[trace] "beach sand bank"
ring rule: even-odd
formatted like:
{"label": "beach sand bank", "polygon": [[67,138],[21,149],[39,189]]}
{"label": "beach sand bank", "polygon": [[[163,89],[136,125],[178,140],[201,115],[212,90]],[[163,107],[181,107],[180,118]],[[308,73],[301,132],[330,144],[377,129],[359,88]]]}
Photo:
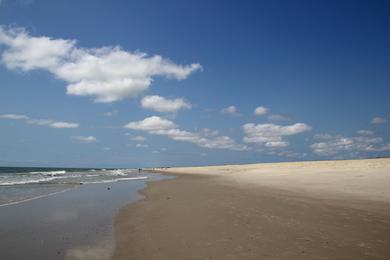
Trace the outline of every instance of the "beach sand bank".
{"label": "beach sand bank", "polygon": [[117,244],[113,259],[390,259],[390,158],[370,160],[334,161],[215,166],[211,167],[173,168],[158,171],[175,175],[175,179],[149,183],[141,193],[145,198],[120,210],[115,222]]}

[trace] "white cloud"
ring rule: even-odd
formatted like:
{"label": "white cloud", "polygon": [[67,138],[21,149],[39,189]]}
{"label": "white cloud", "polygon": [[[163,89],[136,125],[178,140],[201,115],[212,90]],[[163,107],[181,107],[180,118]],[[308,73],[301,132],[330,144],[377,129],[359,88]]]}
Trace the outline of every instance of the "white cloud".
{"label": "white cloud", "polygon": [[345,137],[335,136],[325,141],[314,143],[311,146],[314,152],[319,155],[331,156],[338,155],[343,153],[349,155],[357,155],[362,152],[372,152],[376,151],[378,152],[383,151],[390,150],[390,143],[384,144],[382,138],[378,137],[361,136],[355,137]]}
{"label": "white cloud", "polygon": [[28,118],[28,116],[17,114],[2,114],[1,116],[0,114],[0,118],[3,119],[21,120],[27,120]]}
{"label": "white cloud", "polygon": [[2,114],[1,116],[0,114],[0,119],[20,120],[23,120],[29,124],[44,126],[47,126],[53,128],[78,128],[80,124],[74,123],[66,122],[50,120],[51,119],[31,119],[27,116],[26,115],[12,114]]}
{"label": "white cloud", "polygon": [[237,115],[238,115],[238,111],[236,107],[234,105],[230,105],[232,106],[229,106],[225,108],[222,109],[221,112],[226,114]]}
{"label": "white cloud", "polygon": [[80,126],[76,123],[71,123],[67,122],[55,121],[48,119],[29,119],[31,120],[27,120],[27,123],[35,125],[48,126],[52,128],[77,128]]}
{"label": "white cloud", "polygon": [[139,148],[147,148],[150,147],[146,144],[136,144],[136,147]]}
{"label": "white cloud", "polygon": [[97,141],[96,137],[92,136],[73,136],[69,138],[73,139],[72,140],[77,142],[84,143],[93,143]]}
{"label": "white cloud", "polygon": [[175,128],[176,126],[173,122],[162,118],[157,116],[153,116],[151,117],[145,118],[144,120],[133,122],[131,122],[124,126],[126,128],[135,130],[152,131],[171,129]]}
{"label": "white cloud", "polygon": [[305,132],[311,130],[311,128],[309,125],[302,123],[298,123],[291,125],[284,126],[273,124],[260,124],[256,125],[252,123],[247,124],[243,125],[243,130],[246,136],[243,138],[244,142],[249,143],[255,143],[269,147],[284,147],[288,146],[288,142],[282,140],[284,136],[289,136],[294,135]]}
{"label": "white cloud", "polygon": [[30,35],[22,28],[8,28],[0,27],[0,45],[4,45],[5,49],[2,54],[2,61],[8,69],[27,71],[38,69],[47,70],[58,78],[67,82],[67,95],[92,96],[96,102],[113,102],[126,98],[135,97],[148,89],[152,82],[152,78],[156,76],[162,76],[179,80],[185,79],[193,72],[201,69],[201,65],[196,63],[188,65],[178,65],[158,55],[150,56],[141,52],[128,52],[114,46],[87,49],[76,47],[76,40],[54,39],[47,37],[34,37]]}
{"label": "white cloud", "polygon": [[240,151],[249,149],[246,145],[237,144],[234,140],[227,136],[218,136],[201,132],[191,132],[179,129],[178,129],[176,124],[171,121],[156,116],[152,116],[140,121],[131,122],[124,126],[129,129],[146,131],[150,134],[166,136],[172,140],[188,142],[195,144],[201,147],[213,149],[223,149],[236,150]]}
{"label": "white cloud", "polygon": [[268,113],[269,109],[263,106],[261,106],[257,107],[254,111],[254,114],[258,116],[260,116],[264,115]]}
{"label": "white cloud", "polygon": [[249,149],[246,145],[237,144],[233,139],[228,136],[219,136],[206,140],[201,139],[197,144],[202,147],[213,149],[226,149],[240,151],[248,150]]}
{"label": "white cloud", "polygon": [[374,133],[374,132],[370,130],[360,129],[362,130],[358,130],[357,133],[357,134],[362,135],[367,135],[365,136],[369,135],[373,135]]}
{"label": "white cloud", "polygon": [[145,137],[141,136],[134,136],[136,137],[131,137],[130,140],[135,141],[137,141],[141,142],[145,141]]}
{"label": "white cloud", "polygon": [[187,109],[191,108],[191,104],[183,99],[181,98],[177,98],[173,100],[170,100],[160,96],[154,95],[152,96],[146,96],[141,100],[141,104],[143,108],[150,109],[159,112],[165,112],[174,113],[181,109]]}
{"label": "white cloud", "polygon": [[290,144],[288,142],[282,141],[273,141],[269,142],[266,142],[265,145],[267,147],[286,147]]}
{"label": "white cloud", "polygon": [[77,128],[80,126],[76,123],[60,122],[53,122],[49,124],[50,127],[55,128]]}
{"label": "white cloud", "polygon": [[35,69],[43,69],[53,71],[60,66],[63,58],[71,52],[75,44],[74,41],[59,39],[52,39],[48,37],[32,37],[22,28],[12,28],[7,30],[3,27],[0,27],[0,44],[5,45],[6,49],[2,55],[2,61],[8,69],[19,69],[23,71],[27,71]]}
{"label": "white cloud", "polygon": [[380,117],[375,117],[371,120],[371,124],[382,124],[387,122],[387,119]]}

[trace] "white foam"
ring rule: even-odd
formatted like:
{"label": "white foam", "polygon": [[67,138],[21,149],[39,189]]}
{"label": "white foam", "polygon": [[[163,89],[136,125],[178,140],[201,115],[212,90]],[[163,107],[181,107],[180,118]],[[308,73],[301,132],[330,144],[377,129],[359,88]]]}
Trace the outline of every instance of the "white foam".
{"label": "white foam", "polygon": [[116,169],[118,170],[113,170],[107,171],[103,174],[105,175],[112,176],[126,176],[128,175],[124,170]]}
{"label": "white foam", "polygon": [[65,178],[66,177],[41,177],[43,178],[35,179],[27,179],[8,181],[4,182],[0,182],[0,186],[5,186],[18,185],[31,184],[35,184],[44,182],[48,182],[53,180]]}
{"label": "white foam", "polygon": [[64,170],[60,170],[62,171],[43,171],[31,172],[28,173],[32,174],[39,174],[47,176],[55,176],[62,175],[66,174],[66,171]]}
{"label": "white foam", "polygon": [[149,178],[145,176],[140,176],[142,177],[134,177],[124,178],[120,178],[109,180],[94,181],[90,182],[82,182],[82,184],[89,184],[106,183],[112,183],[122,181],[140,180],[141,180]]}

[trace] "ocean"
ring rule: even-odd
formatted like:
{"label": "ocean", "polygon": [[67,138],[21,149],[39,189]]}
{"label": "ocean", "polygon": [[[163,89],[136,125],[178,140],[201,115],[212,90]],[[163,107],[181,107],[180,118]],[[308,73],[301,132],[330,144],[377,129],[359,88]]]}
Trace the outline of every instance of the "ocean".
{"label": "ocean", "polygon": [[0,167],[0,207],[24,202],[66,191],[77,187],[81,185],[104,183],[108,183],[147,179],[151,175],[146,173],[140,172],[136,169],[109,169],[87,168],[47,168],[25,167]]}
{"label": "ocean", "polygon": [[142,197],[137,191],[145,187],[147,181],[156,181],[172,177],[144,172],[138,172],[138,169],[104,169],[46,168],[0,167],[0,259],[28,259],[32,260],[51,259],[110,259],[115,249],[115,239],[114,220],[120,209]]}

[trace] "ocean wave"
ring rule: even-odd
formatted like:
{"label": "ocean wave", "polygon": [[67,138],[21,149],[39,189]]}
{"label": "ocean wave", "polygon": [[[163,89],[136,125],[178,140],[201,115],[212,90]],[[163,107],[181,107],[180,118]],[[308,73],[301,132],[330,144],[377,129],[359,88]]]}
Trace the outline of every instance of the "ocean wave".
{"label": "ocean wave", "polygon": [[65,178],[63,177],[43,177],[45,178],[33,179],[29,179],[15,180],[11,180],[3,182],[0,182],[0,186],[8,186],[17,185],[36,184],[42,184],[47,183],[54,180]]}
{"label": "ocean wave", "polygon": [[20,186],[24,185],[53,184],[61,184],[59,185],[67,184],[99,183],[106,183],[129,180],[143,179],[144,178],[136,175],[134,169],[123,169],[119,168],[117,169],[101,170],[91,169],[83,171],[84,170],[77,170],[45,169],[35,169],[35,171],[28,171],[24,172],[20,171],[13,174],[6,174],[0,175],[0,186],[10,186],[14,185]]}
{"label": "ocean wave", "polygon": [[124,170],[116,169],[118,170],[114,170],[106,171],[105,170],[104,175],[111,176],[126,176],[129,174]]}
{"label": "ocean wave", "polygon": [[89,174],[85,175],[85,177],[97,177],[101,175],[98,174]]}
{"label": "ocean wave", "polygon": [[29,174],[38,174],[48,176],[55,176],[62,175],[66,174],[66,171],[65,170],[61,170],[59,171],[43,171],[29,172]]}

